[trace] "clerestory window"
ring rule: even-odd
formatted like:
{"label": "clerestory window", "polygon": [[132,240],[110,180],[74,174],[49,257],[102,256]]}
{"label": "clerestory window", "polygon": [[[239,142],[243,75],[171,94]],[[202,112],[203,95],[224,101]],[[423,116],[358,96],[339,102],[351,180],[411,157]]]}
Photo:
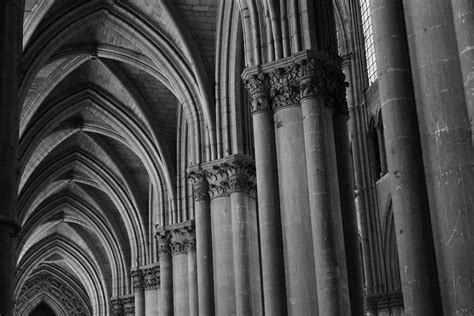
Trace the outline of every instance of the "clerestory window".
{"label": "clerestory window", "polygon": [[366,57],[368,77],[369,81],[369,85],[373,83],[377,78],[377,70],[375,54],[374,45],[371,14],[370,13],[370,7],[369,0],[360,0],[362,23],[364,38]]}

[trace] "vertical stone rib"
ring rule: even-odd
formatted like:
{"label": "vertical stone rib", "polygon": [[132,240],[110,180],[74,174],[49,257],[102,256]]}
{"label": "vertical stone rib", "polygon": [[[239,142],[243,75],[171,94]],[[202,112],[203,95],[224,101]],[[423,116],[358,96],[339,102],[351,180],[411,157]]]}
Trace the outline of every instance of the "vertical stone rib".
{"label": "vertical stone rib", "polygon": [[371,4],[374,33],[375,48],[379,75],[379,91],[384,125],[385,143],[387,150],[387,160],[390,177],[392,200],[400,263],[400,272],[404,299],[405,313],[409,315],[421,315],[436,314],[440,312],[438,285],[436,279],[436,270],[423,170],[421,152],[412,86],[412,79],[410,74],[407,44],[401,2],[396,0],[372,0]]}

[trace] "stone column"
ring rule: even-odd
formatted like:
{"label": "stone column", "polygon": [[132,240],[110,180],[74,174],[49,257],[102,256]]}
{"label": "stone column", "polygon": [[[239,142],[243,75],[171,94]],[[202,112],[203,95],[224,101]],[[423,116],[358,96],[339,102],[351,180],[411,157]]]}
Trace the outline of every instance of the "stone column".
{"label": "stone column", "polygon": [[[460,61],[457,38],[456,24],[453,20],[452,1],[435,0],[431,1],[403,1],[405,13],[410,60],[413,78],[426,180],[436,254],[437,266],[443,311],[445,315],[474,314],[474,287],[472,283],[474,272],[472,261],[474,257],[474,219],[472,213],[474,202],[472,195],[474,184],[474,148],[471,137],[472,133],[465,96],[462,92],[465,88],[462,68],[465,61]],[[472,72],[472,60],[468,72]]]}
{"label": "stone column", "polygon": [[471,141],[474,145],[474,48],[474,8],[472,0],[451,0],[453,13],[454,25],[456,33],[456,41],[458,46],[459,58],[463,77],[462,78],[464,85],[464,90],[466,98],[467,110],[468,111],[471,131]]}
{"label": "stone column", "polygon": [[318,308],[311,227],[311,218],[309,209],[308,186],[306,172],[305,147],[302,118],[301,106],[299,105],[298,94],[288,83],[292,81],[291,73],[286,72],[285,68],[277,68],[271,75],[271,96],[274,109],[275,132],[277,153],[279,190],[282,228],[285,269],[287,304],[287,313],[291,315],[313,315]]}
{"label": "stone column", "polygon": [[[393,208],[400,266],[400,272],[405,310],[408,315],[432,315],[441,313],[439,292],[430,223],[422,158],[412,83],[401,1],[395,0],[371,0],[371,4],[375,46],[379,76],[379,91],[387,152],[387,160],[390,180]],[[420,11],[431,10],[431,3],[426,2],[424,8]],[[426,52],[426,56],[432,53]]]}
{"label": "stone column", "polygon": [[349,306],[348,297],[344,295],[346,285],[342,281],[346,272],[343,268],[345,261],[344,252],[341,257],[338,253],[338,247],[344,248],[338,229],[340,225],[339,187],[336,167],[333,128],[333,107],[330,103],[329,88],[339,83],[334,79],[334,71],[326,63],[318,59],[310,59],[299,62],[292,71],[297,72],[300,77],[301,100],[300,101],[302,109],[308,184],[314,252],[319,310],[320,315],[344,315]]}
{"label": "stone column", "polygon": [[194,206],[195,214],[196,259],[197,263],[197,271],[198,301],[199,315],[214,315],[214,300],[212,254],[211,216],[210,215],[210,203],[208,191],[208,184],[203,171],[191,169],[188,173],[193,185]]}
{"label": "stone column", "polygon": [[[354,194],[354,172],[351,159],[349,143],[348,126],[349,115],[347,106],[346,95],[344,87],[339,86],[341,91],[337,93],[334,103],[336,110],[334,118],[334,135],[340,196],[341,212],[343,227],[347,274],[351,311],[351,315],[364,315],[364,286],[362,256],[360,249],[360,240]],[[345,59],[343,66],[347,70],[351,64],[350,60]],[[351,93],[349,89],[347,94]]]}
{"label": "stone column", "polygon": [[[364,169],[365,161],[363,158],[364,139],[365,135],[364,126],[361,122],[364,116],[364,112],[361,105],[358,104],[357,98],[358,94],[362,89],[358,90],[357,83],[355,75],[361,73],[357,60],[362,57],[359,51],[359,55],[355,53],[346,55],[342,64],[344,73],[349,84],[349,88],[346,96],[350,118],[348,124],[350,133],[352,155],[354,182],[355,209],[359,220],[362,252],[362,263],[364,274],[365,288],[365,296],[371,296],[373,293],[373,285],[370,243],[368,228],[368,222],[369,204],[366,198],[365,184],[368,176]],[[351,248],[350,242],[345,242],[347,255],[346,260],[351,260],[351,252],[357,250]],[[351,272],[350,266],[348,263],[348,275],[349,281],[355,274]],[[352,295],[358,294],[350,289],[351,301],[352,306]],[[352,314],[360,315],[364,312],[354,312],[354,308]],[[357,251],[360,252],[358,243]],[[341,195],[345,193],[341,190]],[[362,290],[360,295],[364,295]]]}
{"label": "stone column", "polygon": [[136,270],[131,271],[131,275],[133,288],[135,295],[134,299],[135,301],[135,316],[145,316],[145,302],[144,285],[144,281],[143,274],[141,270],[137,268]]}
{"label": "stone column", "polygon": [[20,19],[23,14],[20,10],[21,6],[19,0],[6,0],[0,2],[0,58],[0,165],[2,169],[0,181],[0,196],[2,200],[0,204],[0,248],[3,254],[0,259],[0,315],[12,315],[12,298],[14,279],[16,239],[15,235],[19,228],[15,219],[16,213],[17,189],[17,165],[18,133],[19,129],[17,97],[17,62],[21,47],[21,26]]}
{"label": "stone column", "polygon": [[172,267],[173,283],[173,310],[176,315],[189,315],[189,302],[188,271],[187,244],[189,232],[189,227],[180,224],[171,229],[171,241],[172,261],[173,269]]}
{"label": "stone column", "polygon": [[255,149],[255,160],[256,174],[260,241],[264,310],[267,315],[283,315],[287,313],[282,239],[277,167],[274,123],[269,98],[269,78],[267,74],[261,73],[257,75],[244,75],[247,88],[252,98],[251,112],[253,125]]}
{"label": "stone column", "polygon": [[159,315],[158,294],[158,289],[160,282],[160,265],[154,265],[154,266],[143,268],[143,275],[145,295],[145,315],[148,316]]}
{"label": "stone column", "polygon": [[188,237],[187,243],[186,244],[186,248],[188,260],[188,270],[189,304],[189,316],[195,316],[199,315],[198,300],[198,278],[197,273],[196,250],[196,239],[194,231],[191,231]]}
{"label": "stone column", "polygon": [[232,224],[230,200],[227,191],[227,175],[225,171],[219,168],[210,167],[210,170],[206,173],[209,186],[209,191],[211,202],[212,243],[213,265],[213,270],[215,310],[215,315],[235,315],[236,311],[233,255],[232,236]]}
{"label": "stone column", "polygon": [[260,276],[258,254],[258,240],[253,239],[252,231],[256,230],[256,214],[252,214],[249,198],[250,190],[254,189],[255,168],[253,162],[244,158],[239,158],[223,164],[229,176],[228,179],[228,187],[231,203],[232,225],[233,252],[234,262],[236,304],[236,315],[244,316],[249,315],[263,315],[261,298],[260,283]]}
{"label": "stone column", "polygon": [[160,312],[160,316],[173,316],[173,290],[172,271],[171,254],[171,250],[169,242],[170,236],[168,232],[163,230],[157,231],[158,246],[160,269],[161,305]]}

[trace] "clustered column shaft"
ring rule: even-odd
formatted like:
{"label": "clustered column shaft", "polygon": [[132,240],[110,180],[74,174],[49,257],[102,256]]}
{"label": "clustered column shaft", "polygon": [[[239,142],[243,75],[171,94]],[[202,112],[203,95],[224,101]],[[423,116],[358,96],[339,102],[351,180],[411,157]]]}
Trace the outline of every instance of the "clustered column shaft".
{"label": "clustered column shaft", "polygon": [[214,300],[212,246],[210,203],[207,180],[202,170],[193,171],[188,172],[193,184],[193,190],[195,217],[196,245],[197,277],[199,315],[214,315]]}
{"label": "clustered column shaft", "polygon": [[[305,140],[305,146],[311,219],[319,305],[319,312],[323,315],[343,315],[348,304],[343,300],[348,298],[343,296],[345,283],[340,281],[346,277],[341,269],[346,263],[340,259],[341,255],[337,253],[342,240],[336,223],[340,223],[339,188],[337,173],[333,128],[334,101],[328,83],[337,86],[344,83],[343,77],[338,83],[332,72],[328,72],[324,64],[312,60],[308,62],[303,62],[299,70],[300,76],[301,102]],[[339,90],[339,94],[343,94],[343,84]]]}
{"label": "clustered column shaft", "polygon": [[255,169],[253,161],[245,156],[231,156],[206,166],[206,173],[210,191],[211,200],[212,238],[215,270],[214,279],[216,297],[216,314],[223,314],[234,313],[238,315],[263,315],[261,293],[260,272],[256,210],[256,205],[253,197],[255,188]]}
{"label": "clustered column shaft", "polygon": [[136,269],[131,272],[132,281],[133,287],[135,294],[135,316],[144,316],[145,314],[145,307],[144,284],[143,273],[140,269]]}
{"label": "clustered column shaft", "polygon": [[262,276],[264,307],[265,313],[269,315],[286,315],[286,296],[284,270],[283,251],[278,183],[278,172],[277,168],[275,134],[273,115],[271,108],[269,92],[268,75],[252,76],[247,82],[247,87],[252,98],[251,111],[254,132],[257,191],[259,226],[261,245]]}
{"label": "clustered column shaft", "polygon": [[[199,308],[211,316],[215,307],[215,314],[220,315],[234,314],[239,315],[263,315],[261,292],[257,216],[255,197],[255,167],[253,162],[249,157],[235,155],[197,167],[189,168],[188,173],[193,183],[193,188],[196,212],[196,234],[198,265],[198,288],[203,288],[204,292],[199,291],[206,305],[202,306],[199,300]],[[210,231],[209,223],[213,223]],[[209,292],[214,287],[214,293]],[[212,294],[215,300],[213,305]]]}
{"label": "clustered column shaft", "polygon": [[196,272],[196,242],[194,230],[194,221],[187,221],[176,225],[168,226],[164,229],[160,227],[156,234],[158,241],[160,264],[160,293],[161,297],[160,302],[160,315],[198,315],[198,310]]}
{"label": "clustered column shaft", "polygon": [[173,315],[173,286],[172,281],[171,250],[169,242],[170,236],[166,231],[161,231],[157,232],[160,269],[161,298],[160,303],[161,301],[160,315],[165,316],[169,316]]}
{"label": "clustered column shaft", "polygon": [[[347,125],[347,113],[344,78],[340,68],[323,53],[305,52],[278,63],[266,65],[260,69],[247,69],[243,75],[252,98],[252,110],[254,114],[254,130],[256,145],[256,166],[263,162],[269,165],[264,155],[258,156],[259,148],[273,146],[277,154],[278,174],[272,176],[268,170],[264,177],[279,181],[277,188],[274,181],[270,184],[263,182],[261,190],[279,190],[280,201],[287,302],[292,302],[287,306],[289,314],[308,315],[318,309],[321,314],[343,315],[351,310],[355,313],[362,311],[362,286],[361,256],[353,251],[347,263],[351,272],[351,281],[348,289],[348,281],[344,241],[356,240],[349,245],[358,249],[358,237],[354,202],[346,203],[342,198],[352,198],[352,178],[342,173],[351,172],[350,160],[336,159],[336,155],[348,155]],[[269,108],[268,103],[272,106],[275,121],[274,134],[269,133],[271,138],[262,136],[261,126],[268,128],[267,122],[260,119]],[[351,305],[348,293],[349,288],[353,292]],[[264,198],[258,196],[260,211]],[[333,128],[336,121],[337,131]],[[263,138],[265,143],[258,144]],[[262,249],[266,246],[262,240]]]}
{"label": "clustered column shaft", "polygon": [[142,268],[143,282],[144,295],[145,303],[145,315],[148,316],[159,315],[159,302],[158,291],[160,283],[160,269],[159,265],[155,265]]}

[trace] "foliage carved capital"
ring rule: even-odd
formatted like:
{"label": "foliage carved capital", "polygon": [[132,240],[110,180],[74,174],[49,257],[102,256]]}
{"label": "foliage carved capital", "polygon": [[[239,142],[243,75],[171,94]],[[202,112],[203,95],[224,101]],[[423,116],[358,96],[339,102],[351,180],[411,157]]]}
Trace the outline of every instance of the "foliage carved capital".
{"label": "foliage carved capital", "polygon": [[209,188],[205,172],[202,170],[191,170],[189,171],[188,172],[188,177],[191,181],[193,190],[193,197],[195,202],[197,201],[208,200],[209,198]]}
{"label": "foliage carved capital", "polygon": [[244,80],[244,84],[248,91],[251,98],[250,113],[253,114],[262,111],[267,111],[271,110],[270,95],[270,77],[265,73],[258,73],[249,76]]}

